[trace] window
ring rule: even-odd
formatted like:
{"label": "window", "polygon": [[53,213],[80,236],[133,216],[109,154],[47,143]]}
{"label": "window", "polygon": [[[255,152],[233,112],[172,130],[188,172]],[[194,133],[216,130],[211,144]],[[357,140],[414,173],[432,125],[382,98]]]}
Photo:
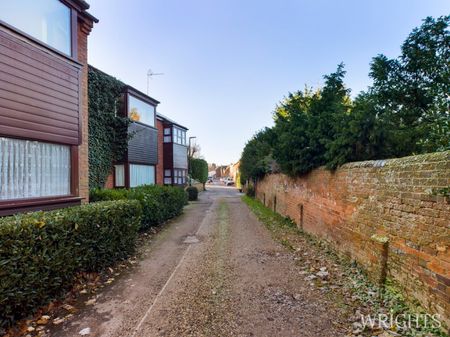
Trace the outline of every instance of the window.
{"label": "window", "polygon": [[125,171],[123,163],[122,165],[115,165],[115,187],[124,187],[125,185]]}
{"label": "window", "polygon": [[169,128],[164,128],[164,143],[170,143],[172,141],[171,136],[171,129]]}
{"label": "window", "polygon": [[131,120],[145,124],[151,126],[155,127],[155,106],[138,99],[132,95],[128,95],[128,115]]}
{"label": "window", "polygon": [[187,144],[186,139],[186,131],[175,127],[173,129],[173,138],[174,136],[173,142],[178,144],[185,145]]}
{"label": "window", "polygon": [[0,2],[0,20],[5,22],[54,48],[68,55],[72,55],[71,30],[71,10],[65,5],[58,0],[4,0]]}
{"label": "window", "polygon": [[0,138],[0,200],[21,199],[55,196],[63,196],[70,195],[71,165],[70,161],[71,155],[70,146],[61,145],[32,141],[4,138]]}
{"label": "window", "polygon": [[170,169],[165,169],[164,172],[164,184],[169,185],[173,184],[172,183],[172,177],[171,179],[172,173]]}
{"label": "window", "polygon": [[185,184],[186,182],[186,170],[179,169],[175,169],[174,172],[174,184],[181,185]]}
{"label": "window", "polygon": [[136,187],[142,185],[151,185],[155,184],[155,166],[145,165],[130,164],[130,187]]}

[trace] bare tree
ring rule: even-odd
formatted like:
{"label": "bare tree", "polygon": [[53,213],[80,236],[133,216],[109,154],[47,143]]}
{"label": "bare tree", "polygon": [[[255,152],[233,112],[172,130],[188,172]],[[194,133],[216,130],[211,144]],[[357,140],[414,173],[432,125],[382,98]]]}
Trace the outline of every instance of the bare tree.
{"label": "bare tree", "polygon": [[202,158],[201,153],[201,149],[200,145],[196,144],[192,144],[189,150],[189,157],[190,159],[195,158]]}

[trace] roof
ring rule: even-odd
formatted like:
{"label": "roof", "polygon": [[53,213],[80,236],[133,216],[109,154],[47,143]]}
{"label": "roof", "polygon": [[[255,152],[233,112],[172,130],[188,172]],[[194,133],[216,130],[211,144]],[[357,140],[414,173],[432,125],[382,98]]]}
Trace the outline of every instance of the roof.
{"label": "roof", "polygon": [[88,66],[94,70],[103,74],[118,81],[123,85],[121,90],[125,93],[131,92],[134,95],[138,97],[138,98],[148,102],[151,104],[157,105],[161,102],[147,95],[133,87],[127,84],[113,76],[101,70],[96,67],[89,64]]}
{"label": "roof", "polygon": [[90,6],[86,1],[82,0],[74,0],[75,2],[79,4],[82,9],[86,10],[90,8]]}
{"label": "roof", "polygon": [[100,22],[99,21],[98,19],[86,11],[90,8],[90,6],[86,1],[82,0],[69,0],[69,2],[70,2],[77,7],[81,15],[87,18],[93,22],[96,23]]}
{"label": "roof", "polygon": [[186,130],[190,130],[188,128],[178,123],[162,114],[158,112],[156,117],[162,120],[166,121],[177,126]]}
{"label": "roof", "polygon": [[142,100],[142,98],[153,103],[153,104],[158,105],[160,102],[157,100],[147,95],[135,88],[131,86],[126,84],[123,89],[127,92],[132,92],[133,94],[137,94]]}

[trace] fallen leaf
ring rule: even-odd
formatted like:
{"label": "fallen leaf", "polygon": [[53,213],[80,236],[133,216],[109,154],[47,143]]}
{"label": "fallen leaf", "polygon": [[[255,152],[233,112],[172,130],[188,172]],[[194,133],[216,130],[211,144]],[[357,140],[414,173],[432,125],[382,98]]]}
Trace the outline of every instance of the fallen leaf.
{"label": "fallen leaf", "polygon": [[88,327],[86,328],[85,328],[79,331],[79,334],[83,336],[85,335],[89,335],[91,331],[89,327]]}
{"label": "fallen leaf", "polygon": [[56,325],[58,325],[64,322],[66,320],[63,318],[57,318],[53,320],[53,324]]}
{"label": "fallen leaf", "polygon": [[94,298],[92,299],[91,299],[85,302],[85,305],[94,305],[96,303],[96,299]]}

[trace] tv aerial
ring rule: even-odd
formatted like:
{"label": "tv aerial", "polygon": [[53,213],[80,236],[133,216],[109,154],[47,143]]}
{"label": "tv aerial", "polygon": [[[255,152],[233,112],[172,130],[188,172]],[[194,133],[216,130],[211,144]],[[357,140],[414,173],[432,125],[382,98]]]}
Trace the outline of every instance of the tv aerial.
{"label": "tv aerial", "polygon": [[150,78],[151,80],[153,76],[157,76],[164,75],[164,73],[157,73],[153,72],[150,68],[147,72],[147,95],[149,95],[149,84]]}

